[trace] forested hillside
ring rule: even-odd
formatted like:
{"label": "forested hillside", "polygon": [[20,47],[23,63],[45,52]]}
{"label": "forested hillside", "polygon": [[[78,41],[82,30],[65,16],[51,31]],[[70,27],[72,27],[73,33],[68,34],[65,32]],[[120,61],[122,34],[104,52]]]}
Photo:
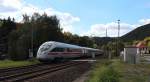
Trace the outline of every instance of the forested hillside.
{"label": "forested hillside", "polygon": [[145,38],[150,36],[150,24],[146,24],[148,25],[144,25],[137,28],[126,34],[121,37],[122,40],[125,41],[129,41],[142,40]]}
{"label": "forested hillside", "polygon": [[115,37],[94,37],[94,40],[98,46],[102,46],[107,44],[109,42],[114,42],[116,40]]}

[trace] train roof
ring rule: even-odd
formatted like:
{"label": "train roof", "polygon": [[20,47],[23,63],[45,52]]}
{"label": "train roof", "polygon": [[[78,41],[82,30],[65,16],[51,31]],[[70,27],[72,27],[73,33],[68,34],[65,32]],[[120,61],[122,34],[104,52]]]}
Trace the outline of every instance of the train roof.
{"label": "train roof", "polygon": [[53,41],[47,41],[49,42],[45,42],[44,44],[55,45],[56,47],[67,48],[65,47],[70,48],[82,48],[79,46],[70,44],[64,43]]}
{"label": "train roof", "polygon": [[44,43],[45,44],[55,45],[56,47],[67,48],[71,48],[78,49],[76,48],[80,49],[78,48],[82,49],[85,49],[95,51],[99,51],[101,50],[92,48],[84,47],[83,47],[75,45],[65,43],[53,41],[49,41]]}
{"label": "train roof", "polygon": [[97,49],[86,47],[82,47],[89,50],[97,51],[101,51],[98,49]]}

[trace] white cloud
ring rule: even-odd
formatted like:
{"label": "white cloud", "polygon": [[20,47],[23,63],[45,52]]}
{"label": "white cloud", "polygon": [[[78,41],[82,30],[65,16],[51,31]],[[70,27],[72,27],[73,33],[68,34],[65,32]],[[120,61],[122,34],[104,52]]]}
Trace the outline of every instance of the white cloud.
{"label": "white cloud", "polygon": [[22,5],[21,2],[21,0],[0,0],[0,11],[1,13],[8,12],[14,12],[20,9]]}
{"label": "white cloud", "polygon": [[72,15],[72,14],[66,12],[62,12],[54,9],[52,8],[48,8],[42,9],[38,7],[28,3],[26,3],[22,0],[0,0],[0,18],[7,18],[8,16],[13,17],[17,20],[15,21],[21,21],[22,19],[22,14],[26,14],[31,16],[34,12],[37,12],[41,14],[46,13],[48,14],[46,15],[53,16],[51,15],[56,15],[60,20],[61,27],[65,30],[62,31],[67,31],[74,32],[73,24],[76,22],[80,21],[80,18]]}
{"label": "white cloud", "polygon": [[72,25],[73,23],[81,21],[80,20],[80,18],[72,15],[69,13],[57,11],[51,8],[47,8],[49,9],[45,9],[44,12],[45,12],[49,15],[56,15],[60,20],[61,27],[65,30],[63,31],[68,31],[73,32],[74,30],[74,29]]}
{"label": "white cloud", "polygon": [[[117,22],[110,22],[112,23],[102,24],[97,24],[91,25],[90,30],[88,32],[80,34],[82,35],[95,36],[105,37],[106,35],[106,28],[107,30],[107,35],[110,37],[114,37],[118,36],[118,26]],[[141,24],[132,24],[124,23],[120,23],[120,36],[121,36],[127,33],[132,30],[141,25],[143,25],[143,23]]]}
{"label": "white cloud", "polygon": [[28,5],[23,6],[21,10],[20,9],[21,14],[24,14],[31,15],[35,12],[38,12],[42,10],[37,7],[30,4],[26,4]]}
{"label": "white cloud", "polygon": [[24,2],[21,0],[0,0],[0,18],[7,18],[9,16],[15,18],[21,18],[21,14],[19,14],[19,9],[20,11],[22,7]]}
{"label": "white cloud", "polygon": [[142,24],[149,24],[150,23],[150,19],[142,19],[138,21]]}

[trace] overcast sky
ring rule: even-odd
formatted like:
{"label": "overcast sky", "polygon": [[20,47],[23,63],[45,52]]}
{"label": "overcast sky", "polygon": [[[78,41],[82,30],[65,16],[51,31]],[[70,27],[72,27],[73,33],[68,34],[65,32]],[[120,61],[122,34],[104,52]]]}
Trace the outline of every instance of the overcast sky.
{"label": "overcast sky", "polygon": [[0,0],[0,18],[7,18],[8,16],[13,17],[15,18],[17,22],[23,21],[22,20],[22,14],[26,14],[31,15],[35,12],[42,14],[45,12],[49,15],[56,15],[60,20],[61,26],[64,30],[62,31],[68,31],[75,34],[81,35],[98,36],[102,37],[105,36],[106,27],[108,31],[108,36],[112,37],[117,36],[117,20],[120,19],[121,21],[121,35],[122,35],[134,29],[139,26],[149,23],[150,23],[150,0]]}

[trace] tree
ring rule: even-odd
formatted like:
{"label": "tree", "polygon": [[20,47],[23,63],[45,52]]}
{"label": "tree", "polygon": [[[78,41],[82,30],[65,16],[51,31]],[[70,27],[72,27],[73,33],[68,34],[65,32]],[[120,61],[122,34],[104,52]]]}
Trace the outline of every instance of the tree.
{"label": "tree", "polygon": [[5,55],[6,57],[6,55],[8,52],[7,53],[8,49],[8,38],[11,32],[16,29],[16,22],[15,24],[14,20],[12,20],[9,16],[8,19],[0,19],[0,59],[2,55],[3,57]]}
{"label": "tree", "polygon": [[79,44],[82,46],[89,47],[93,47],[94,42],[93,41],[92,39],[87,36],[84,36],[80,38]]}
{"label": "tree", "polygon": [[50,40],[57,41],[63,41],[63,35],[61,27],[60,29],[59,21],[56,16],[48,16],[45,14],[41,15],[37,13],[34,14],[30,17],[26,15],[23,15],[24,19],[23,17],[24,22],[18,29],[11,33],[11,35],[9,41],[9,52],[12,52],[8,54],[11,56],[9,57],[14,57],[11,59],[18,60],[28,59],[29,55],[29,49],[32,49],[33,47],[34,56],[36,56],[36,53],[38,49],[41,44],[47,41],[52,41]]}
{"label": "tree", "polygon": [[114,42],[110,42],[107,44],[102,46],[102,50],[107,53],[105,55],[107,58],[108,56],[108,51],[110,53],[112,57],[116,57],[120,56],[120,52],[123,50],[125,45],[124,44],[122,41],[117,42],[119,43]]}

